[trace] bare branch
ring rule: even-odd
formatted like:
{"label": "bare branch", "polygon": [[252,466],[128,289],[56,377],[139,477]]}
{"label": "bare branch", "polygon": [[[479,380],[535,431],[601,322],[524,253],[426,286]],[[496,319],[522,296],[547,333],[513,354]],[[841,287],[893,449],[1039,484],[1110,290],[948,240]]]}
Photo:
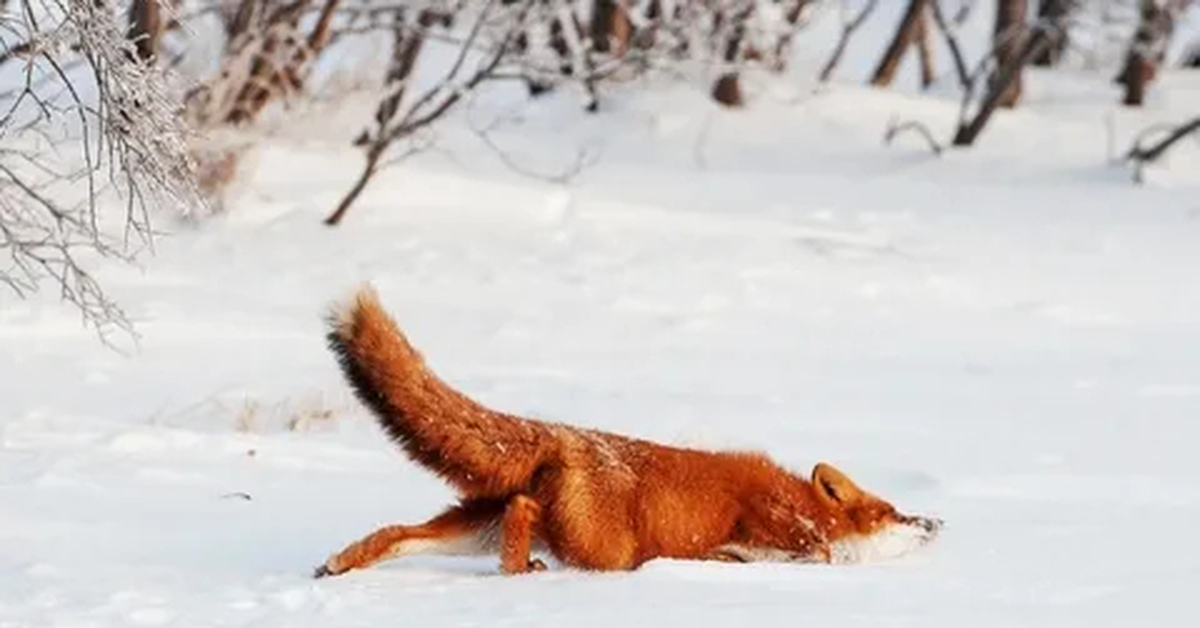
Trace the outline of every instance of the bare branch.
{"label": "bare branch", "polygon": [[840,62],[852,36],[862,25],[878,5],[878,0],[869,0],[854,18],[843,23],[839,39],[832,54],[819,75],[819,82],[827,82]]}
{"label": "bare branch", "polygon": [[931,4],[932,12],[935,22],[938,27],[951,54],[960,83],[964,90],[968,90],[972,82],[961,48],[956,36],[950,27],[938,0],[933,0]]}
{"label": "bare branch", "polygon": [[994,74],[978,111],[968,123],[964,117],[961,121],[952,143],[956,146],[971,146],[987,124],[997,108],[1003,106],[1006,97],[1017,80],[1024,67],[1050,43],[1045,31],[1035,28],[1020,53],[1008,59]]}
{"label": "bare branch", "polygon": [[[390,84],[376,112],[374,127],[363,134],[356,143],[366,150],[366,159],[363,169],[355,183],[324,222],[330,226],[338,225],[348,210],[383,164],[384,155],[394,143],[404,140],[443,117],[467,95],[484,83],[502,74],[501,66],[513,51],[513,44],[535,0],[524,0],[516,7],[501,7],[499,18],[493,23],[492,12],[502,0],[488,0],[480,10],[449,68],[438,82],[427,89],[405,107],[401,102],[410,83],[415,60],[425,40],[424,34],[436,25],[435,13],[423,12],[417,19],[417,32],[407,35],[397,30],[392,68],[389,72]],[[469,55],[483,51],[483,58],[466,77],[462,77]],[[491,45],[484,43],[485,34]]]}
{"label": "bare branch", "polygon": [[1125,158],[1135,164],[1135,181],[1140,184],[1143,180],[1143,172],[1145,165],[1158,160],[1172,147],[1178,142],[1192,134],[1200,132],[1200,116],[1172,128],[1169,133],[1158,141],[1148,146],[1142,146],[1143,139],[1155,129],[1147,130],[1140,134]]}
{"label": "bare branch", "polygon": [[931,150],[935,156],[940,156],[944,149],[942,145],[936,140],[933,134],[927,126],[921,122],[912,120],[901,122],[893,118],[890,122],[884,137],[885,143],[889,145],[901,134],[907,132],[914,132],[923,137]]}

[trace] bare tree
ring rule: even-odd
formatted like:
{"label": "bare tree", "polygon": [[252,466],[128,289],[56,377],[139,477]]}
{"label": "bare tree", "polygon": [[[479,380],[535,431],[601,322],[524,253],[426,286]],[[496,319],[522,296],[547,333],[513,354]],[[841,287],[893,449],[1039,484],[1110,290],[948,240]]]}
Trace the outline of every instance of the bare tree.
{"label": "bare tree", "polygon": [[904,55],[912,44],[916,40],[921,29],[921,23],[926,13],[927,5],[930,0],[909,0],[907,8],[895,34],[876,68],[869,84],[879,87],[886,87],[892,83]]}
{"label": "bare tree", "polygon": [[786,67],[788,55],[790,54],[792,42],[801,25],[802,18],[816,2],[812,0],[781,0],[780,2],[783,6],[783,15],[786,28],[779,36],[774,48],[773,59],[770,65],[776,71],[783,71]]}
{"label": "bare tree", "polygon": [[[971,146],[982,132],[998,108],[1002,107],[1009,97],[1010,91],[1017,83],[1024,67],[1048,45],[1048,39],[1044,29],[1034,28],[1026,40],[1018,55],[1007,59],[1001,64],[999,50],[995,49],[986,57],[977,70],[971,77],[964,95],[957,129],[951,144],[961,147]],[[994,67],[987,82],[988,87],[976,109],[974,115],[968,115],[977,85],[989,66]]]}
{"label": "bare tree", "polygon": [[1049,67],[1057,65],[1066,51],[1068,43],[1068,22],[1072,13],[1076,10],[1079,0],[1039,0],[1037,17],[1040,25],[1048,30],[1049,41],[1045,51],[1035,57],[1032,62],[1034,66]]}
{"label": "bare tree", "polygon": [[[955,34],[950,20],[946,17],[939,1],[933,1],[931,5],[931,12],[934,22],[943,36],[945,42],[950,52],[961,87],[966,91],[970,91],[972,80],[961,47]],[[960,14],[955,22],[966,19],[965,14]],[[970,5],[965,5],[966,14],[969,14]]]}
{"label": "bare tree", "polygon": [[169,20],[167,13],[172,9],[168,6],[164,6],[168,0],[132,0],[129,9],[129,39],[134,43],[138,58],[144,62],[150,62],[157,56],[161,39],[166,30]]}
{"label": "bare tree", "polygon": [[[301,91],[306,76],[316,59],[330,41],[332,22],[342,0],[322,0],[316,7],[313,0],[241,0],[225,17],[226,45],[218,72],[191,90],[187,96],[187,114],[189,122],[197,128],[225,125],[242,125],[254,122],[269,104],[279,99],[285,99]],[[306,33],[301,21],[315,11],[315,20]]]}
{"label": "bare tree", "polygon": [[[0,270],[0,281],[19,296],[29,295],[49,281],[107,341],[112,330],[133,331],[122,309],[110,299],[82,259],[85,253],[129,259],[152,241],[151,212],[160,206],[185,211],[196,207],[191,164],[187,151],[187,131],[178,116],[175,97],[160,73],[141,61],[113,7],[104,3],[61,0],[17,0],[11,19],[0,22],[0,65],[21,62],[22,83],[0,91],[0,247],[7,262]],[[124,204],[123,218],[111,213],[120,208]]]}
{"label": "bare tree", "polygon": [[755,9],[755,3],[751,0],[738,0],[725,12],[719,12],[714,16],[718,24],[717,35],[714,39],[720,46],[720,60],[723,70],[711,90],[712,97],[720,104],[730,107],[741,107],[744,103],[740,82],[739,64],[746,50],[747,38],[747,24]]}
{"label": "bare tree", "polygon": [[594,50],[601,53],[609,53],[616,57],[620,57],[624,55],[629,46],[633,28],[630,19],[630,12],[628,0],[594,0],[591,24],[591,42]]}
{"label": "bare tree", "polygon": [[[383,96],[377,107],[374,121],[355,143],[365,150],[365,162],[359,177],[325,221],[328,226],[337,226],[371,180],[389,162],[384,158],[394,145],[413,140],[414,135],[450,113],[464,98],[485,82],[522,75],[518,69],[505,65],[516,60],[514,41],[521,32],[535,0],[525,0],[505,6],[502,0],[487,0],[479,10],[472,11],[464,6],[466,0],[455,0],[453,5],[431,5],[418,12],[411,27],[404,16],[398,17],[391,65]],[[458,49],[453,63],[437,82],[415,94],[410,94],[417,58],[435,26],[449,27],[451,18],[465,17],[475,12],[469,29],[455,44]]]}
{"label": "bare tree", "polygon": [[[869,0],[854,17],[849,19],[843,18],[841,34],[832,54],[819,75],[819,81],[824,82],[829,80],[837,67],[853,35],[863,24],[878,5],[878,0]],[[843,13],[847,10],[843,4]]]}
{"label": "bare tree", "polygon": [[1177,18],[1191,4],[1191,0],[1140,0],[1139,22],[1126,54],[1125,60],[1116,82],[1124,86],[1123,104],[1130,106],[1139,106],[1143,104],[1148,86],[1154,79],[1164,59],[1174,31]]}
{"label": "bare tree", "polygon": [[1028,0],[997,0],[997,11],[994,26],[993,46],[996,59],[996,68],[991,78],[992,89],[996,90],[1004,72],[1009,69],[1013,74],[1007,78],[1005,87],[997,92],[996,106],[1009,108],[1016,107],[1022,93],[1022,82],[1023,64],[1014,63],[1021,55],[1027,44],[1028,29],[1026,25]]}

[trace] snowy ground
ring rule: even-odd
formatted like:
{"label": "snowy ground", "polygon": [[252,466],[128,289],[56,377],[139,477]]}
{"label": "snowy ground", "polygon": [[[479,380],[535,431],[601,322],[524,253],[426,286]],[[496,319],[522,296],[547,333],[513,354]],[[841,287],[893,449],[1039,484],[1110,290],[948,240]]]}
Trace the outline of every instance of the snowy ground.
{"label": "snowy ground", "polygon": [[[358,156],[339,145],[283,138],[265,146],[230,213],[194,229],[176,227],[141,268],[103,265],[101,279],[138,320],[142,345],[127,357],[105,349],[55,300],[0,302],[0,626],[732,625],[917,626],[929,627],[1186,625],[1200,577],[1200,459],[1195,454],[1200,396],[1200,149],[1186,144],[1139,189],[1125,169],[1105,163],[1110,127],[1122,148],[1140,127],[1200,111],[1200,82],[1173,76],[1147,112],[1120,112],[1103,80],[1049,81],[1034,76],[1029,108],[999,117],[977,150],[936,159],[912,136],[887,149],[880,140],[891,116],[919,119],[948,135],[956,105],[844,85],[820,94],[774,89],[745,114],[718,113],[697,94],[662,88],[616,100],[604,117],[583,120],[559,99],[537,104],[492,138],[526,169],[550,173],[585,147],[591,164],[567,185],[516,175],[456,122],[433,151],[383,176],[336,231],[318,223],[353,176]],[[408,559],[340,578],[311,581],[309,571],[342,544],[383,523],[420,521],[451,499],[449,491],[394,451],[350,397],[321,341],[324,307],[369,279],[438,371],[474,396],[500,408],[696,446],[762,448],[800,470],[827,459],[904,509],[943,517],[948,525],[938,545],[895,563],[852,567],[654,563],[633,574],[589,575],[558,571],[507,580],[489,559]]]}

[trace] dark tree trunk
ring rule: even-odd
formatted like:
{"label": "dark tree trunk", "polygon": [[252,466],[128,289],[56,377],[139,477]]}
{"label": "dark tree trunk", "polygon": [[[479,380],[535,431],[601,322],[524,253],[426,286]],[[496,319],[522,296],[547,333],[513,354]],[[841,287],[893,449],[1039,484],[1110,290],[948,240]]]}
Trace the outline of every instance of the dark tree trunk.
{"label": "dark tree trunk", "polygon": [[1068,45],[1067,23],[1071,13],[1076,7],[1077,0],[1040,0],[1038,10],[1039,28],[1047,30],[1048,42],[1046,50],[1033,59],[1032,64],[1041,67],[1052,67],[1058,64]]}
{"label": "dark tree trunk", "polygon": [[[712,97],[719,103],[728,107],[739,107],[743,105],[743,96],[740,87],[740,79],[737,66],[743,55],[743,45],[746,33],[746,24],[753,12],[754,4],[750,2],[743,2],[736,13],[729,17],[730,21],[729,33],[725,42],[721,57],[728,69],[716,81],[712,90]],[[718,19],[723,16],[718,15]]]}
{"label": "dark tree trunk", "polygon": [[251,26],[260,16],[262,9],[258,0],[241,0],[234,6],[222,6],[222,18],[228,46],[240,35],[248,31]]}
{"label": "dark tree trunk", "polygon": [[628,48],[631,32],[631,27],[627,11],[627,4],[625,0],[596,0],[594,5],[591,26],[592,45],[594,50],[601,53],[608,53],[618,57],[623,56]]}
{"label": "dark tree trunk", "polygon": [[1019,56],[998,67],[995,77],[991,82],[978,112],[969,122],[961,122],[952,143],[956,146],[971,146],[982,132],[997,109],[1001,106],[1002,98],[1019,78],[1024,67],[1049,43],[1043,31],[1035,31],[1021,50]]}
{"label": "dark tree trunk", "polygon": [[1121,72],[1115,80],[1125,87],[1123,103],[1128,106],[1141,106],[1144,102],[1146,90],[1155,77],[1164,57],[1174,30],[1176,14],[1183,3],[1172,0],[1141,0],[1139,25],[1130,44]]}
{"label": "dark tree trunk", "polygon": [[[994,90],[1005,68],[1014,66],[1014,62],[1022,53],[1026,46],[1028,34],[1028,27],[1026,23],[1028,0],[998,0],[993,42],[996,60],[996,69],[989,80]],[[1000,93],[995,104],[1000,107],[1011,108],[1016,106],[1022,94],[1022,67],[1016,65],[1014,74]]]}
{"label": "dark tree trunk", "polygon": [[736,72],[731,72],[723,75],[715,82],[712,93],[712,97],[721,104],[730,107],[739,107],[743,105],[743,98],[741,93],[739,77]]}
{"label": "dark tree trunk", "polygon": [[1200,69],[1200,43],[1196,43],[1191,48],[1184,56],[1182,66],[1186,68]]}
{"label": "dark tree trunk", "polygon": [[919,34],[921,20],[925,14],[927,4],[929,0],[909,0],[909,5],[893,38],[872,77],[870,84],[879,87],[886,87],[892,83],[904,54]]}
{"label": "dark tree trunk", "polygon": [[159,45],[166,26],[161,3],[167,0],[133,0],[129,10],[129,28],[127,36],[134,44],[137,56],[140,61],[150,64],[158,54]]}

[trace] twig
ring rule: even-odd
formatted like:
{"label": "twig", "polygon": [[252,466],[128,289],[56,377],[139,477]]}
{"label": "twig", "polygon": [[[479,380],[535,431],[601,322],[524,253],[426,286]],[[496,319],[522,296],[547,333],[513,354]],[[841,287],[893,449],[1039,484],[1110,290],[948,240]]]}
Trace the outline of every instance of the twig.
{"label": "twig", "polygon": [[953,59],[957,75],[961,86],[966,90],[973,83],[962,53],[957,37],[950,28],[943,11],[939,0],[931,1],[933,16]]}
{"label": "twig", "polygon": [[874,10],[878,4],[878,0],[869,0],[867,4],[861,9],[857,16],[848,22],[843,23],[840,38],[831,56],[823,68],[819,76],[819,81],[823,83],[828,81],[841,60],[851,38]]}
{"label": "twig", "polygon": [[494,124],[472,129],[488,149],[492,151],[509,169],[521,175],[546,182],[561,185],[569,182],[580,174],[589,165],[595,162],[595,154],[584,148],[580,149],[575,156],[574,160],[566,167],[557,172],[549,173],[537,172],[519,163],[506,151],[494,141],[491,134],[495,126]]}
{"label": "twig", "polygon": [[889,145],[901,134],[907,131],[916,133],[924,138],[933,154],[940,157],[944,149],[942,145],[936,140],[933,134],[925,124],[915,120],[911,120],[900,122],[893,118],[890,122],[884,138],[885,144]]}
{"label": "twig", "polygon": [[1127,155],[1127,159],[1133,162],[1135,166],[1134,179],[1136,183],[1142,183],[1144,166],[1148,163],[1154,162],[1161,158],[1169,149],[1181,140],[1194,133],[1200,132],[1200,116],[1175,127],[1162,139],[1155,143],[1145,147],[1141,145],[1143,140],[1152,130],[1142,131]]}

